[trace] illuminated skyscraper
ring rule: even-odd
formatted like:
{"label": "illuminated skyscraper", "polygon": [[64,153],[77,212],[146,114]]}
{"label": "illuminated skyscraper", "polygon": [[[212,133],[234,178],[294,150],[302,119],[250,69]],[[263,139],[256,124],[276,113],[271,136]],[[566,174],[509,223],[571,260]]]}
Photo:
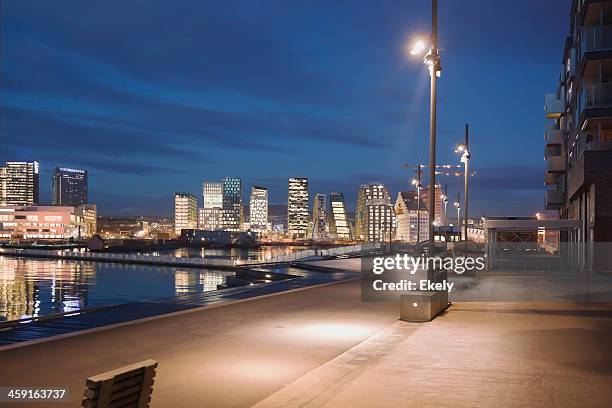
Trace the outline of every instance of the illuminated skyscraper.
{"label": "illuminated skyscraper", "polygon": [[0,205],[30,205],[39,203],[39,166],[38,161],[28,162],[7,161],[4,167],[0,167]]}
{"label": "illuminated skyscraper", "polygon": [[79,206],[87,203],[88,197],[88,176],[86,170],[56,167],[53,176],[53,192],[54,196],[53,200],[53,204],[60,205]]}
{"label": "illuminated skyscraper", "polygon": [[313,207],[313,215],[312,226],[313,224],[312,239],[315,240],[325,240],[329,238],[329,230],[327,222],[326,205],[326,198],[325,194],[317,193],[314,198]]}
{"label": "illuminated skyscraper", "polygon": [[358,197],[355,224],[355,237],[369,242],[390,242],[395,236],[395,212],[390,200],[390,196],[388,191],[383,184],[376,183],[366,185],[362,185]]}
{"label": "illuminated skyscraper", "polygon": [[251,192],[249,204],[249,212],[250,228],[256,232],[262,232],[267,231],[268,227],[268,191],[265,187],[253,186]]}
{"label": "illuminated skyscraper", "polygon": [[203,208],[223,208],[223,183],[219,182],[205,182],[202,184],[203,198]]}
{"label": "illuminated skyscraper", "polygon": [[288,234],[291,238],[298,239],[304,239],[308,237],[309,221],[309,203],[308,182],[308,178],[289,178],[288,183],[288,207],[287,211],[288,217]]}
{"label": "illuminated skyscraper", "polygon": [[202,184],[203,200],[204,207],[198,210],[198,228],[202,230],[211,231],[222,229],[223,187],[223,183],[219,182],[205,182]]}
{"label": "illuminated skyscraper", "polygon": [[222,229],[233,232],[238,232],[241,230],[242,220],[242,196],[241,179],[237,177],[224,177],[222,180],[223,191],[222,192]]}
{"label": "illuminated skyscraper", "polygon": [[175,234],[180,235],[182,229],[197,229],[197,199],[194,195],[185,193],[175,193],[174,197],[175,227]]}
{"label": "illuminated skyscraper", "polygon": [[328,216],[329,220],[329,230],[330,238],[343,240],[347,240],[351,239],[351,232],[343,193],[337,192],[332,192],[330,195]]}

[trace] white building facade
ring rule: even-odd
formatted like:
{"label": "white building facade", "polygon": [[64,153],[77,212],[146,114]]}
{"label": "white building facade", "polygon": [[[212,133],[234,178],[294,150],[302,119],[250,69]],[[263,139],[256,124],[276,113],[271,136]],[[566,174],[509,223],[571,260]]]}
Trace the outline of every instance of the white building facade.
{"label": "white building facade", "polygon": [[414,191],[408,192],[399,192],[395,203],[396,225],[396,240],[404,242],[417,242],[417,236],[419,242],[428,240],[428,226],[429,216],[422,200],[419,209],[418,200],[418,193]]}
{"label": "white building facade", "polygon": [[249,203],[249,215],[250,229],[256,232],[262,233],[269,230],[268,215],[268,191],[266,188],[258,186],[252,186]]}
{"label": "white building facade", "polygon": [[197,229],[197,199],[194,195],[185,193],[175,193],[174,198],[174,229],[176,235],[180,235],[183,229]]}

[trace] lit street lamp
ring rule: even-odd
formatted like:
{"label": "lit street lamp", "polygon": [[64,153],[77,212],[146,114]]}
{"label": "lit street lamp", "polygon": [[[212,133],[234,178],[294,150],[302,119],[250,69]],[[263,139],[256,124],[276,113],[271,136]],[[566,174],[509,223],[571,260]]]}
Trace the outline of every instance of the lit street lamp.
{"label": "lit street lamp", "polygon": [[[435,217],[436,155],[436,117],[437,79],[441,74],[441,63],[438,46],[437,0],[432,0],[432,28],[428,52],[424,55],[423,62],[428,68],[430,76],[430,148],[429,171],[429,235],[430,256],[434,254],[434,223]],[[427,45],[424,39],[420,39],[414,45],[410,53],[412,55],[422,55],[427,49]],[[433,281],[434,277],[433,268],[428,268],[427,276],[428,280]]]}
{"label": "lit street lamp", "polygon": [[444,194],[441,195],[441,198],[444,205],[444,218],[443,225],[448,225],[447,214],[447,207],[448,201],[447,190],[447,186],[445,183],[444,190]]}
{"label": "lit street lamp", "polygon": [[416,238],[417,247],[420,242],[420,210],[421,194],[420,194],[422,186],[421,181],[421,177],[422,171],[420,163],[418,166],[417,175],[418,173],[418,178],[412,180],[412,184],[416,186],[417,190],[417,240]]}

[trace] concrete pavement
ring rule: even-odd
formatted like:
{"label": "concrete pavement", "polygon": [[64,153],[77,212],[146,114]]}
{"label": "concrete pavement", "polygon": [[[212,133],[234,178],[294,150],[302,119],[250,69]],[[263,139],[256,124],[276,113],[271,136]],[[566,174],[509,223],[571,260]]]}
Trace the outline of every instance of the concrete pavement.
{"label": "concrete pavement", "polygon": [[444,315],[429,323],[417,324],[398,322],[372,338],[332,360],[257,404],[256,408],[287,407],[574,407],[612,407],[612,347],[612,307],[577,306],[569,303],[461,303],[453,305]]}
{"label": "concrete pavement", "polygon": [[[306,289],[158,319],[13,349],[0,352],[0,381],[2,386],[62,386],[71,388],[70,403],[55,406],[79,406],[86,377],[149,358],[159,361],[152,401],[152,407],[242,407],[251,406],[300,377],[387,327],[397,320],[398,305],[389,303],[367,304],[360,302],[360,281],[351,281]],[[41,407],[54,405],[36,404]]]}

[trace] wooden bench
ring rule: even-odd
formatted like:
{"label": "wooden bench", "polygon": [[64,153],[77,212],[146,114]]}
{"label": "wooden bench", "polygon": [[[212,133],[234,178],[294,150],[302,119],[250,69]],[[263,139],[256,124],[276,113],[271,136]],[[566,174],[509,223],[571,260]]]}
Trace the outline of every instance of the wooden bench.
{"label": "wooden bench", "polygon": [[149,407],[156,368],[158,364],[156,360],[147,360],[110,371],[91,377],[86,380],[86,387],[82,403],[82,407],[89,408],[145,408]]}

